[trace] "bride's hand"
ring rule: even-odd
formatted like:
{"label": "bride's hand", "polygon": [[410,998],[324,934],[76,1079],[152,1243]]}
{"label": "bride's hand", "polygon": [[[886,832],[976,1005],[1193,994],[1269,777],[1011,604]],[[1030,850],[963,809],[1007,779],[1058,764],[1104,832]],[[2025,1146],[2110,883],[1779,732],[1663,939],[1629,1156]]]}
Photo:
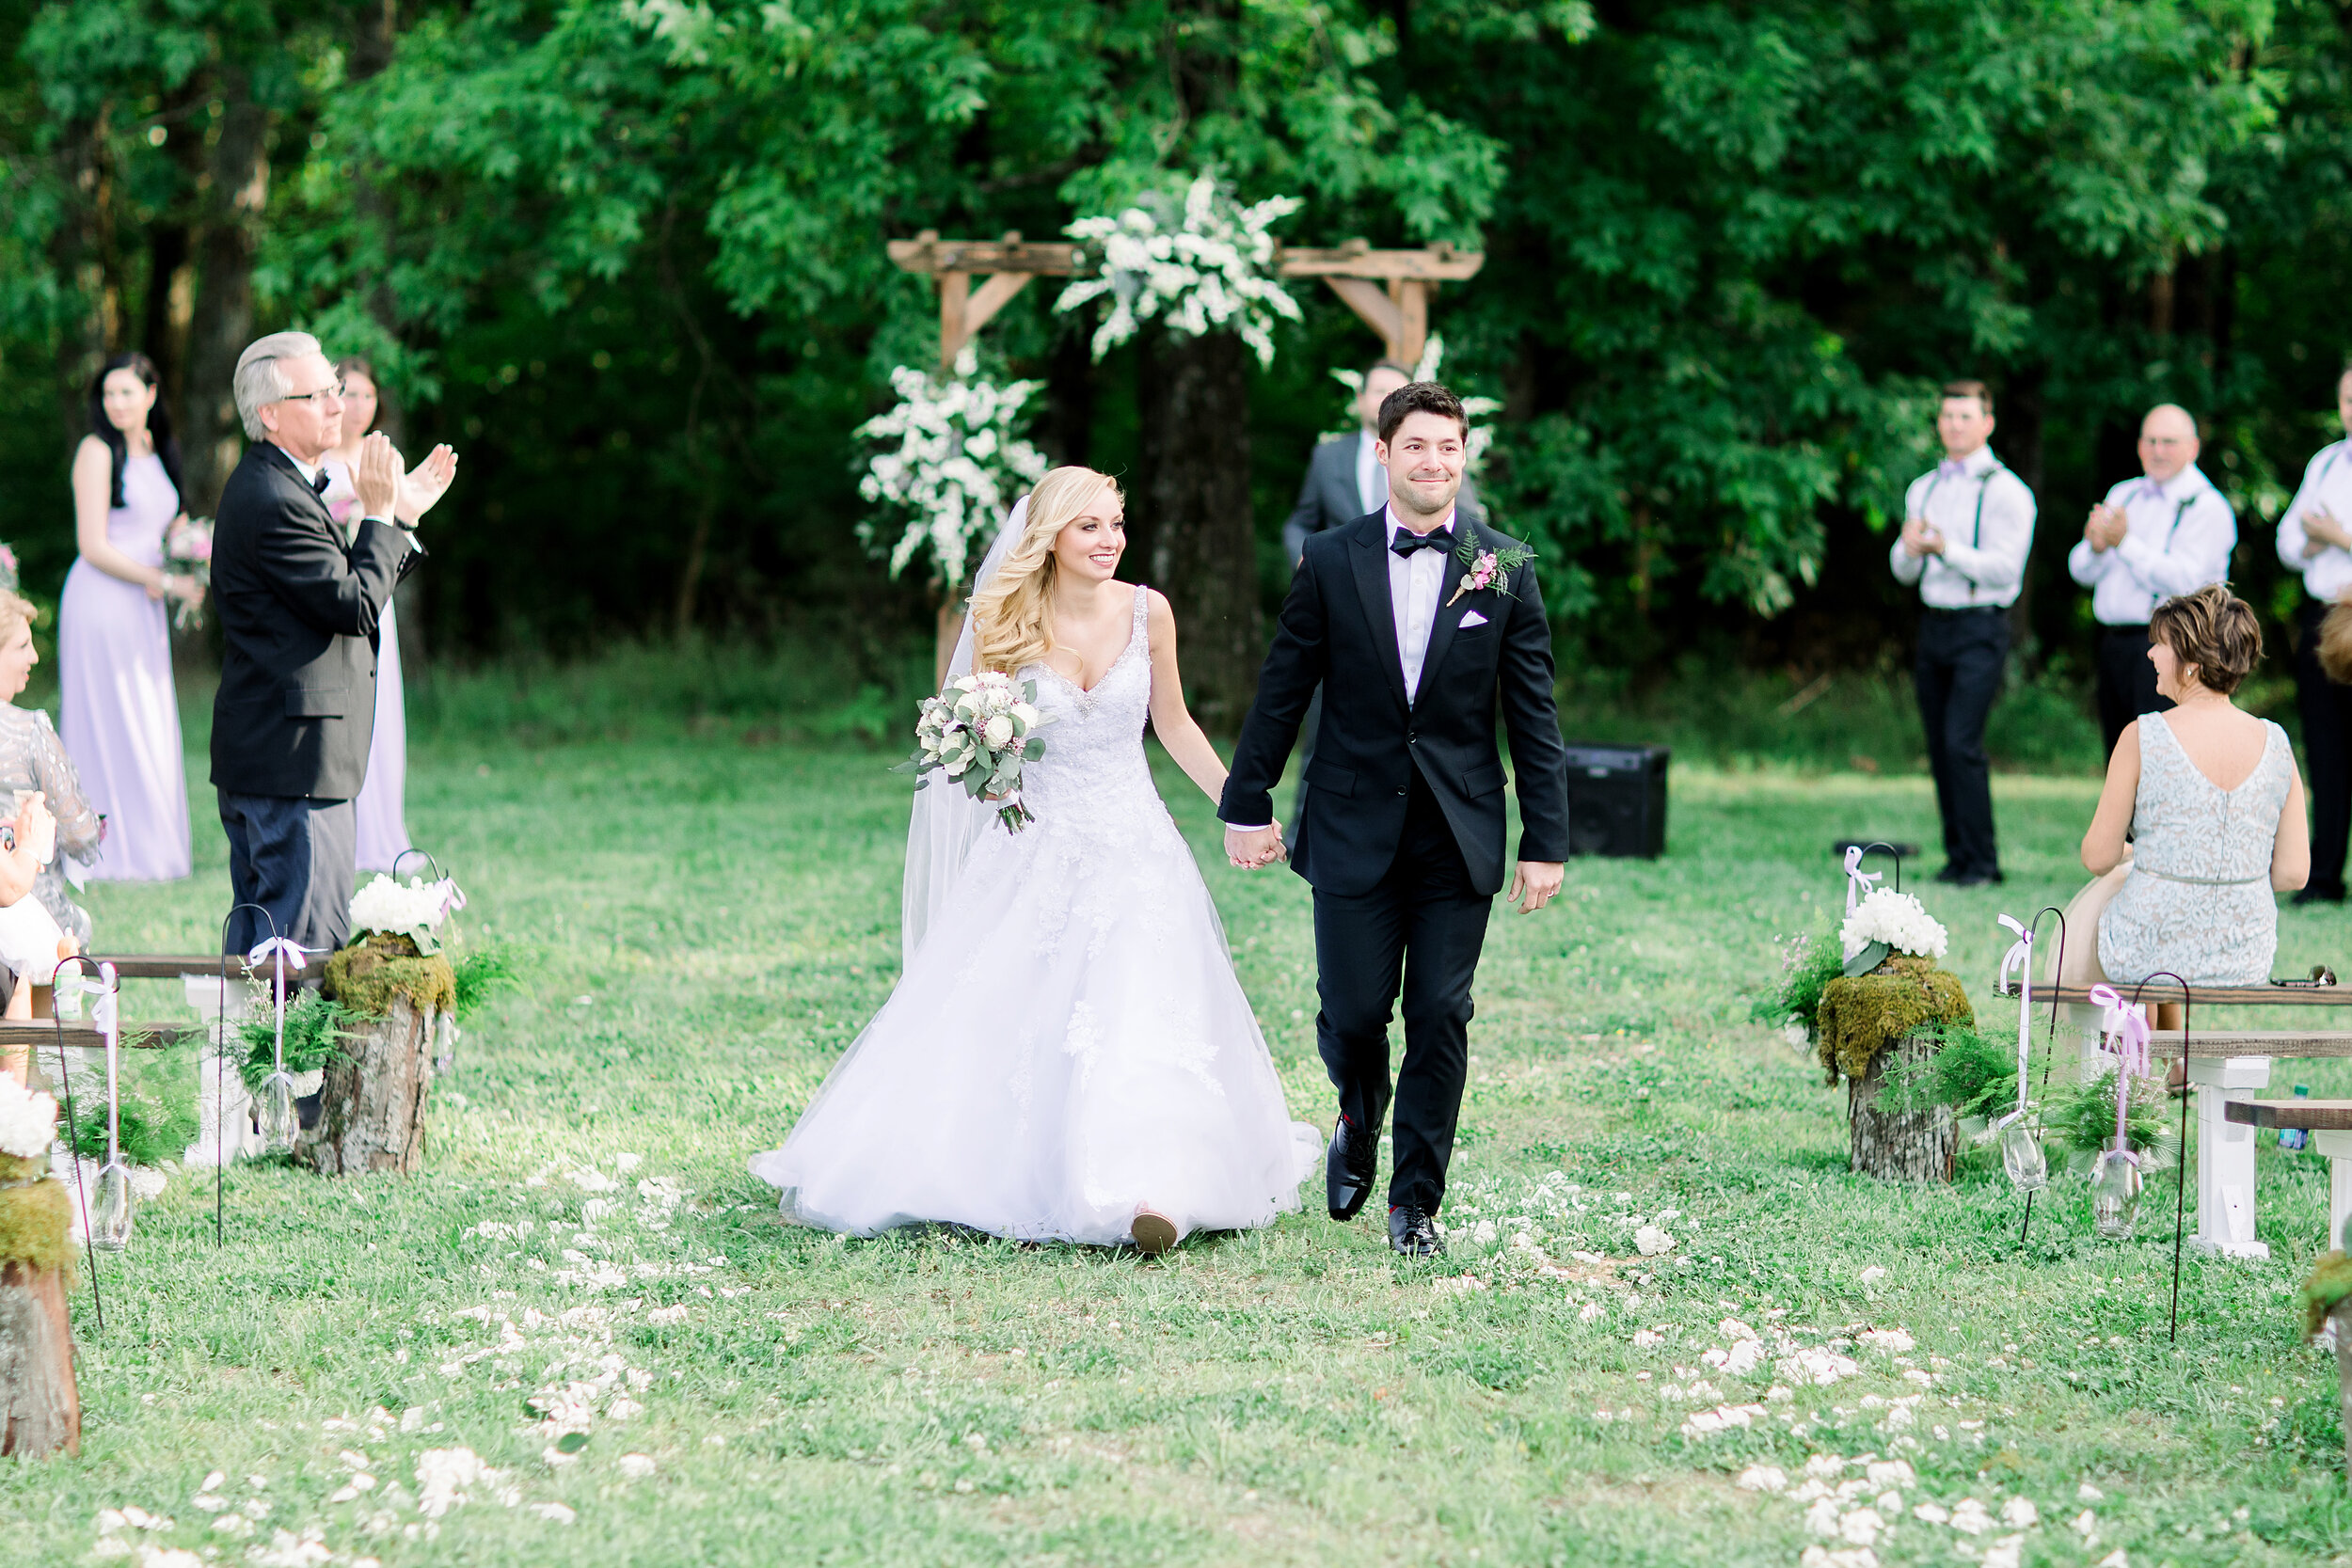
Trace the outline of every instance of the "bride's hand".
{"label": "bride's hand", "polygon": [[1225,833],[1225,847],[1231,863],[1241,869],[1256,869],[1286,856],[1279,825],[1271,825],[1263,829],[1245,830],[1229,826]]}

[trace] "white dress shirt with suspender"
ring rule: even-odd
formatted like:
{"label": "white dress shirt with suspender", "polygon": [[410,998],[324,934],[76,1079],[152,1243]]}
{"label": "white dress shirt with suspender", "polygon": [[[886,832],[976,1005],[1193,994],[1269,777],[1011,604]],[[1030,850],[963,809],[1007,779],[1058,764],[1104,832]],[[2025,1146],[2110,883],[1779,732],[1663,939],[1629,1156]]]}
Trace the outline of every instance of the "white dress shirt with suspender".
{"label": "white dress shirt with suspender", "polygon": [[2117,484],[2107,493],[2106,504],[2123,509],[2130,527],[2125,539],[2109,550],[2095,551],[2087,538],[2076,542],[2068,558],[2070,574],[2078,584],[2093,589],[2093,617],[2105,626],[2144,626],[2159,602],[2226,579],[2237,534],[2235,517],[2227,500],[2193,463],[2164,484],[2144,477]]}
{"label": "white dress shirt with suspender", "polygon": [[1912,483],[1905,493],[1905,517],[1922,517],[1941,535],[1945,546],[1942,555],[1913,556],[1899,537],[1890,547],[1890,567],[1898,581],[1919,586],[1922,604],[1936,610],[2007,608],[2020,593],[2037,511],[2032,492],[2000,462],[1987,446],[1961,459],[1947,459]]}

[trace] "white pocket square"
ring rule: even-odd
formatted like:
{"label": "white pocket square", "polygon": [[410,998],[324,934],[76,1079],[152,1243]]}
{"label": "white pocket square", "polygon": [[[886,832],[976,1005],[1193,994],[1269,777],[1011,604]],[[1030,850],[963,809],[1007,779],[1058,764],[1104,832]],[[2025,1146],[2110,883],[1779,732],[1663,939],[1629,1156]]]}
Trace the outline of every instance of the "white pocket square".
{"label": "white pocket square", "polygon": [[1458,626],[1462,628],[1468,628],[1487,624],[1487,618],[1474,610],[1466,612]]}

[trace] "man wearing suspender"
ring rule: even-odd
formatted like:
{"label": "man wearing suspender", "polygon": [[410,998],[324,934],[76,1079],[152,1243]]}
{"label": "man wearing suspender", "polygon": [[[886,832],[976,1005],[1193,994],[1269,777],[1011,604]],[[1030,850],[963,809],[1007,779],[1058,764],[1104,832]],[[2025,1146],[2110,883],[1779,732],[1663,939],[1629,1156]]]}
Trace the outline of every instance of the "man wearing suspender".
{"label": "man wearing suspender", "polygon": [[2123,729],[2143,713],[2163,711],[2173,705],[2158,695],[2149,651],[2148,621],[2157,603],[2226,579],[2237,531],[2232,507],[2196,466],[2201,445],[2193,418],[2177,404],[2151,408],[2143,421],[2137,448],[2145,476],[2114,485],[2104,502],[2090,509],[2082,538],[2069,553],[2069,570],[2075,582],[2093,590],[2092,610],[2101,628],[2096,651],[2098,711],[2106,752],[2110,756]]}
{"label": "man wearing suspender", "polygon": [[2352,592],[2352,365],[2347,365],[2337,381],[2338,414],[2348,438],[2329,444],[2312,457],[2298,490],[2278,523],[2277,549],[2281,564],[2303,578],[2306,595],[2298,610],[2295,673],[2302,727],[2302,752],[2310,773],[2312,827],[2310,878],[2294,903],[2344,902],[2344,869],[2352,834],[2352,688],[2332,682],[2318,659],[2319,628],[2330,606]]}
{"label": "man wearing suspender", "polygon": [[1994,457],[1987,443],[1994,426],[1991,395],[1983,383],[1967,379],[1944,385],[1936,429],[1947,456],[1935,469],[1913,482],[1905,494],[1905,524],[1889,555],[1897,580],[1918,586],[1924,608],[1914,675],[1942,818],[1947,860],[1937,879],[1969,886],[2001,881],[1983,736],[1987,717],[2000,688],[2009,641],[2008,610],[2020,594],[2037,511],[2031,491]]}

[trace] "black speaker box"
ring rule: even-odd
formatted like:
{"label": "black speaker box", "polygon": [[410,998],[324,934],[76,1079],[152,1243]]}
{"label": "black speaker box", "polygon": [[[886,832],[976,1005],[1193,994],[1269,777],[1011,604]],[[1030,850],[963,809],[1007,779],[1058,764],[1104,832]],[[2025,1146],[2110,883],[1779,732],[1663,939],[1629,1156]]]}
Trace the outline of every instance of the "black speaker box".
{"label": "black speaker box", "polygon": [[1617,747],[1570,744],[1566,749],[1566,776],[1571,855],[1657,858],[1664,852],[1667,816],[1667,780],[1670,747]]}

